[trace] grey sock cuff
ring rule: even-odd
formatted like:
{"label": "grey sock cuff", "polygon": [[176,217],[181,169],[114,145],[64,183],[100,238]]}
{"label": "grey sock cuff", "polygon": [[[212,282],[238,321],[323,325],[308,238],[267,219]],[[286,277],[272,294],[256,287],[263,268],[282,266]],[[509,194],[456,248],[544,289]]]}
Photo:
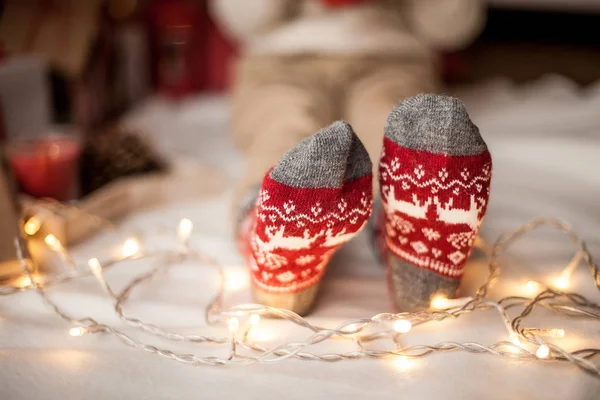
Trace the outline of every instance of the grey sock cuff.
{"label": "grey sock cuff", "polygon": [[478,128],[472,122],[463,103],[458,99],[448,96],[432,94],[422,94],[407,99],[395,107],[388,118],[385,129],[385,136],[400,145],[406,148],[440,154],[446,154],[456,156],[478,155],[486,151],[487,147],[481,136]]}
{"label": "grey sock cuff", "polygon": [[398,311],[403,312],[413,312],[430,308],[432,299],[437,296],[442,296],[448,298],[454,298],[456,294],[459,284],[459,280],[446,277],[427,269],[418,267],[397,258],[390,254],[386,255],[389,278],[388,276],[388,282],[391,286],[392,294],[394,303]]}

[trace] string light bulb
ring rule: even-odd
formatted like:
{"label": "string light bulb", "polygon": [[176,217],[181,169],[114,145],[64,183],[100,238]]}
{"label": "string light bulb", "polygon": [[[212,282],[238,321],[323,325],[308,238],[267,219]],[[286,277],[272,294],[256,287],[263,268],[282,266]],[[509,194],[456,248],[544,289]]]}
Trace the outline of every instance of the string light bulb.
{"label": "string light bulb", "polygon": [[67,264],[73,270],[77,269],[77,266],[69,254],[65,249],[62,244],[56,236],[52,234],[45,235],[44,241],[49,248],[53,251],[59,254],[59,255]]}
{"label": "string light bulb", "polygon": [[62,252],[63,248],[59,240],[53,234],[49,234],[45,237],[44,241],[53,251],[58,252]]}
{"label": "string light bulb", "polygon": [[562,274],[562,275],[554,279],[553,284],[557,289],[563,290],[567,289],[570,285],[570,280],[568,276],[564,274]]}
{"label": "string light bulb", "polygon": [[408,320],[403,319],[399,320],[395,320],[393,324],[393,328],[396,332],[401,333],[409,333],[412,328],[412,323]]}
{"label": "string light bulb", "polygon": [[529,280],[525,285],[525,291],[528,295],[532,296],[539,292],[540,290],[540,285],[537,281]]}
{"label": "string light bulb", "polygon": [[258,325],[260,321],[261,318],[260,315],[256,314],[251,314],[248,321],[250,325],[254,327]]}
{"label": "string light bulb", "polygon": [[430,304],[431,308],[441,310],[445,310],[458,307],[462,307],[469,302],[474,299],[471,297],[462,297],[450,299],[445,296],[441,295],[436,295],[438,296],[433,297]]}
{"label": "string light bulb", "polygon": [[266,342],[270,341],[274,339],[274,335],[272,332],[265,329],[258,328],[254,328],[250,333],[250,336],[253,341],[262,342]]}
{"label": "string light bulb", "polygon": [[15,284],[17,287],[22,288],[27,288],[31,286],[32,285],[32,281],[29,275],[24,275],[20,277],[19,277]]}
{"label": "string light bulb", "polygon": [[512,334],[511,332],[509,339],[513,344],[517,346],[521,346],[521,341],[520,343],[519,335],[518,334],[513,332]]}
{"label": "string light bulb", "polygon": [[228,322],[228,327],[229,331],[231,334],[235,334],[239,328],[239,319],[235,317],[231,317]]}
{"label": "string light bulb", "polygon": [[103,275],[103,271],[100,263],[97,258],[93,258],[88,261],[88,265],[90,269],[102,287],[105,292],[112,297],[115,297],[114,293],[109,286]]}
{"label": "string light bulb", "polygon": [[550,351],[549,347],[545,345],[540,345],[542,346],[539,346],[535,353],[537,358],[541,359],[545,359],[549,356],[550,352]]}
{"label": "string light bulb", "polygon": [[90,269],[94,275],[98,280],[103,280],[102,273],[102,268],[100,263],[97,258],[93,258],[88,260],[88,265]]}
{"label": "string light bulb", "polygon": [[69,335],[73,337],[80,337],[84,335],[87,331],[85,328],[81,327],[74,327],[69,330]]}
{"label": "string light bulb", "polygon": [[404,370],[409,368],[411,363],[409,359],[407,357],[403,356],[399,356],[395,361],[395,365],[400,369]]}
{"label": "string light bulb", "polygon": [[29,219],[28,220],[24,225],[23,229],[26,234],[30,236],[34,235],[40,230],[41,226],[41,220],[34,216]]}
{"label": "string light bulb", "polygon": [[193,230],[193,224],[191,220],[187,218],[183,218],[180,222],[178,228],[178,237],[181,241],[186,242],[189,238]]}
{"label": "string light bulb", "polygon": [[122,254],[124,258],[132,257],[132,256],[136,255],[139,251],[139,243],[136,239],[132,238],[130,238],[125,241],[123,245]]}
{"label": "string light bulb", "polygon": [[448,300],[449,299],[444,296],[436,296],[432,299],[431,303],[431,307],[434,309],[438,309],[439,310],[448,308]]}
{"label": "string light bulb", "polygon": [[226,283],[225,285],[227,290],[234,291],[239,290],[247,286],[247,273],[243,273],[242,271],[231,271],[226,274]]}

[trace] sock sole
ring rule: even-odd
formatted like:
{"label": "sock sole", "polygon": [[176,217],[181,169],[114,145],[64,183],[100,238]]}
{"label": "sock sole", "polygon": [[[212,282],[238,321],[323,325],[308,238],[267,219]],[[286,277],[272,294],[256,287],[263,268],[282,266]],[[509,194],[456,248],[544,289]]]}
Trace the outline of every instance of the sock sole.
{"label": "sock sole", "polygon": [[252,290],[253,298],[255,302],[266,305],[271,307],[289,310],[301,316],[306,315],[313,307],[319,291],[320,281],[313,285],[300,291],[292,293],[274,293],[263,290],[253,285]]}

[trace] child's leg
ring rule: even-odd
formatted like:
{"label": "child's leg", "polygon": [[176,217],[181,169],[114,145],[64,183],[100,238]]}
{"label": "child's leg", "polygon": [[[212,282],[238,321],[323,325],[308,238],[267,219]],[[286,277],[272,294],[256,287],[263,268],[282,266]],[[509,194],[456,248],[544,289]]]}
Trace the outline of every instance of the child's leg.
{"label": "child's leg", "polygon": [[358,77],[350,82],[346,94],[344,112],[344,117],[354,128],[364,144],[376,168],[380,155],[384,129],[387,117],[394,106],[406,98],[422,93],[435,93],[439,87],[437,75],[431,62],[421,62],[393,59],[374,59],[355,60],[358,63],[364,63],[363,72]]}
{"label": "child's leg", "polygon": [[306,313],[313,304],[322,277],[329,260],[337,248],[350,239],[364,226],[371,212],[372,186],[372,164],[365,149],[348,124],[339,122],[323,129],[334,120],[338,106],[331,95],[333,83],[327,77],[338,61],[315,57],[308,58],[261,57],[246,59],[239,67],[233,101],[233,130],[236,143],[245,156],[247,163],[239,189],[238,214],[238,238],[251,273],[254,297],[257,302],[275,307],[289,309],[298,313]]}
{"label": "child's leg", "polygon": [[238,221],[254,203],[265,172],[274,165],[287,151],[298,143],[334,121],[336,117],[327,86],[322,83],[319,60],[312,60],[271,56],[255,56],[243,59],[238,65],[232,99],[232,130],[235,143],[245,157],[246,164],[242,178],[238,185],[235,208]]}

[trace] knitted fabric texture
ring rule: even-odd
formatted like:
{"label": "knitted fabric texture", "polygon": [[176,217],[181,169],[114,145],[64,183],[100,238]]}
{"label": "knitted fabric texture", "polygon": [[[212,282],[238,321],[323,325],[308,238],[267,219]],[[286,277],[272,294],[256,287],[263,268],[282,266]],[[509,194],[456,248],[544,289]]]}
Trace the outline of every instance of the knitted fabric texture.
{"label": "knitted fabric texture", "polygon": [[381,218],[385,252],[383,259],[388,269],[388,278],[395,305],[401,310],[426,308],[435,295],[454,296],[486,209],[490,190],[491,170],[491,158],[477,128],[470,120],[462,103],[455,98],[433,95],[420,95],[409,99],[397,106],[389,117],[379,169],[380,187],[384,211]]}
{"label": "knitted fabric texture", "polygon": [[281,160],[265,177],[255,207],[241,227],[242,248],[249,266],[253,284],[261,290],[276,293],[294,293],[311,287],[320,280],[333,253],[364,227],[371,213],[372,205],[372,183],[371,162],[365,149],[348,124],[337,122],[300,143],[287,153]]}
{"label": "knitted fabric texture", "polygon": [[475,156],[464,156],[452,157],[403,148],[386,138],[384,142],[384,157],[380,165],[381,171],[382,196],[386,211],[386,244],[393,254],[420,267],[430,269],[448,277],[460,278],[487,205],[491,167],[490,157],[488,152]]}

